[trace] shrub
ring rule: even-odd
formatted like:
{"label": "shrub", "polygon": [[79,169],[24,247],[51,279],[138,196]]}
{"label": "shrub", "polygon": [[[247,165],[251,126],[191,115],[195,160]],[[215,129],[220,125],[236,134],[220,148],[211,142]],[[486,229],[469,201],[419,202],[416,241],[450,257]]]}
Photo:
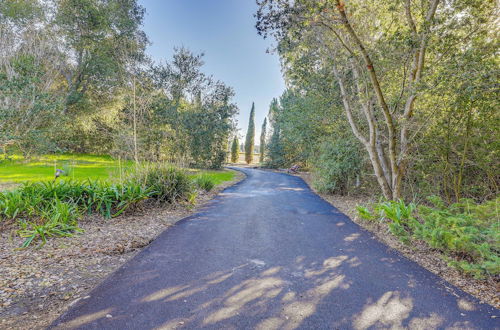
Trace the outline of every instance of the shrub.
{"label": "shrub", "polygon": [[74,169],[73,165],[68,162],[64,162],[61,169],[63,170],[62,175],[65,176],[72,177],[74,173]]}
{"label": "shrub", "polygon": [[391,233],[405,243],[409,243],[411,238],[421,240],[433,248],[442,252],[452,265],[464,272],[479,278],[485,275],[500,275],[500,224],[498,212],[498,205],[500,198],[484,203],[480,205],[471,200],[465,200],[448,206],[438,197],[432,196],[428,198],[432,206],[421,205],[417,208],[413,203],[407,205],[402,201],[388,201],[374,204],[371,211],[366,207],[358,206],[358,214],[364,219],[372,221],[378,220],[387,222]]}
{"label": "shrub", "polygon": [[140,185],[143,189],[147,189],[151,191],[150,197],[159,203],[174,203],[178,201],[188,201],[194,189],[192,181],[188,174],[184,171],[168,164],[158,163],[148,163],[140,166],[127,175],[127,181]]}
{"label": "shrub", "polygon": [[[159,203],[172,203],[183,201],[193,204],[196,196],[193,181],[184,171],[168,165],[156,164],[145,164],[128,173],[127,178],[123,183],[116,184],[97,180],[78,181],[74,180],[60,180],[56,182],[48,182],[24,183],[15,190],[7,192],[0,192],[0,220],[18,221],[20,228],[18,232],[21,237],[26,238],[22,246],[27,247],[36,239],[42,239],[42,246],[48,237],[55,236],[71,236],[74,232],[79,230],[77,222],[83,213],[97,213],[108,219],[118,216],[130,208],[135,207],[145,200],[150,200]],[[216,183],[207,174],[197,177],[196,182],[199,187],[208,191],[212,189]]]}
{"label": "shrub", "polygon": [[197,187],[208,192],[212,190],[215,186],[216,185],[214,179],[209,175],[205,173],[202,174],[195,177],[194,181]]}
{"label": "shrub", "polygon": [[447,252],[456,258],[450,263],[465,272],[481,278],[484,274],[495,275],[500,274],[500,223],[498,213],[498,205],[500,198],[479,205],[471,200],[464,200],[444,208],[442,200],[434,196],[428,199],[433,203],[433,207],[419,206],[419,217],[424,221],[422,226],[415,228],[415,236],[427,242],[432,247]]}
{"label": "shrub", "polygon": [[319,148],[319,156],[313,161],[314,173],[314,185],[316,189],[321,192],[336,193],[344,194],[347,193],[349,183],[354,181],[361,169],[362,160],[357,143],[351,140],[343,139],[344,140],[328,141],[323,142]]}

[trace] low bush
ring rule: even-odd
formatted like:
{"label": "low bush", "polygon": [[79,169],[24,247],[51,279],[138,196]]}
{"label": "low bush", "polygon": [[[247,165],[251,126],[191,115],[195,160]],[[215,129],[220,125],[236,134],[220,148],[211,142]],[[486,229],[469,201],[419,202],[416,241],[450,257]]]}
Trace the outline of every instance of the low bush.
{"label": "low bush", "polygon": [[159,203],[174,203],[178,201],[189,201],[192,197],[194,190],[193,181],[185,171],[170,165],[162,163],[148,163],[139,166],[127,175],[126,181],[133,183],[151,191],[150,197]]}
{"label": "low bush", "polygon": [[362,162],[359,145],[354,141],[346,139],[342,139],[333,142],[329,140],[325,141],[319,146],[318,155],[313,162],[313,167],[314,179],[313,184],[318,191],[325,193],[338,193],[343,195],[347,193],[349,186],[355,182],[356,176],[360,174]]}
{"label": "low bush", "polygon": [[495,276],[500,274],[500,222],[498,206],[500,202],[500,198],[481,204],[477,204],[471,200],[465,200],[448,206],[438,197],[432,196],[428,198],[430,205],[421,205],[417,208],[413,203],[406,204],[402,201],[392,201],[375,203],[370,209],[366,207],[358,206],[358,213],[364,219],[372,221],[388,221],[389,230],[403,242],[407,244],[413,239],[421,240],[431,247],[440,251],[445,255],[451,265],[456,267],[464,272],[480,278],[486,275]]}

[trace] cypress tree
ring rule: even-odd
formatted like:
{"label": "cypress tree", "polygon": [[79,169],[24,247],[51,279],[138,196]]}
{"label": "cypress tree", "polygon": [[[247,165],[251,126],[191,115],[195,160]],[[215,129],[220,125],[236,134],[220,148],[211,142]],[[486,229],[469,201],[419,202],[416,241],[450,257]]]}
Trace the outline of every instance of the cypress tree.
{"label": "cypress tree", "polygon": [[254,122],[255,112],[255,108],[254,103],[252,103],[252,107],[251,109],[248,128],[246,137],[245,146],[245,161],[249,164],[252,162],[253,158],[254,148],[255,126]]}
{"label": "cypress tree", "polygon": [[232,163],[236,163],[238,161],[239,157],[239,142],[237,136],[235,136],[232,143],[231,150],[231,161]]}
{"label": "cypress tree", "polygon": [[266,142],[266,138],[267,122],[267,118],[265,118],[263,123],[261,132],[260,141],[260,163],[262,164],[264,161],[265,152]]}

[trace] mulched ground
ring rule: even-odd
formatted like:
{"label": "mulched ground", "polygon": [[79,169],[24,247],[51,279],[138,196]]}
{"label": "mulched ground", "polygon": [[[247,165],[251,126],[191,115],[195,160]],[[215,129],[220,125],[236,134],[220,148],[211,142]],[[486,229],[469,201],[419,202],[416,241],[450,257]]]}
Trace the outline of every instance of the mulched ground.
{"label": "mulched ground", "polygon": [[[427,246],[425,243],[416,241],[410,246],[405,245],[390,233],[387,224],[383,223],[377,223],[365,221],[359,217],[356,208],[357,205],[367,205],[374,202],[373,197],[365,196],[345,196],[322,194],[315,191],[320,196],[348,216],[356,223],[365,229],[371,232],[382,242],[390,247],[399,251],[406,257],[413,261],[452,284],[482,301],[500,309],[500,282],[492,278],[482,280],[478,280],[472,277],[464,275],[454,268],[449,266],[440,252]],[[309,173],[299,173],[298,175],[313,189],[311,184],[312,178]]]}
{"label": "mulched ground", "polygon": [[86,297],[88,292],[152,241],[167,228],[188,215],[194,213],[223,189],[242,180],[245,176],[238,171],[233,181],[224,183],[209,193],[200,194],[197,200],[197,207],[189,209],[184,206],[172,206],[164,208],[146,208],[131,215],[126,215],[109,220],[96,216],[89,216],[79,223],[84,232],[71,238],[51,238],[43,248],[30,247],[26,249],[18,249],[23,240],[15,235],[16,226],[0,228],[0,329],[44,329],[56,318],[78,300]]}

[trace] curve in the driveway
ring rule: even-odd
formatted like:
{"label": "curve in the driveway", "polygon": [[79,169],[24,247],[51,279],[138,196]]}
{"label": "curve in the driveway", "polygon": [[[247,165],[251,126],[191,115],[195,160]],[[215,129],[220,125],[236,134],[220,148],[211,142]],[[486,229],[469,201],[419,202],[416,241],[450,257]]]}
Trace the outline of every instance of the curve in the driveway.
{"label": "curve in the driveway", "polygon": [[169,329],[173,328],[246,329],[337,329],[398,328],[426,329],[461,328],[494,329],[499,327],[496,308],[483,304],[377,241],[343,214],[314,194],[299,177],[253,169],[239,169],[247,175],[247,179],[224,191],[202,211],[178,223],[164,232],[151,244],[92,291],[89,298],[80,301],[54,323],[51,327],[90,329]]}

